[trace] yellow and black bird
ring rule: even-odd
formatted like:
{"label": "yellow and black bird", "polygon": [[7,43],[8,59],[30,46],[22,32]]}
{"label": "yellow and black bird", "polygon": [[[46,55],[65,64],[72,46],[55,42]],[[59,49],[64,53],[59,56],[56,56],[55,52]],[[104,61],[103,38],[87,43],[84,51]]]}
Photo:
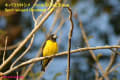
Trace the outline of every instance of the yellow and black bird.
{"label": "yellow and black bird", "polygon": [[[53,55],[57,53],[58,51],[58,46],[56,41],[57,37],[55,34],[51,34],[47,39],[43,47],[42,54],[43,57]],[[44,59],[42,62],[42,66],[41,70],[45,72],[45,69],[48,64],[52,59],[52,58],[48,59]]]}

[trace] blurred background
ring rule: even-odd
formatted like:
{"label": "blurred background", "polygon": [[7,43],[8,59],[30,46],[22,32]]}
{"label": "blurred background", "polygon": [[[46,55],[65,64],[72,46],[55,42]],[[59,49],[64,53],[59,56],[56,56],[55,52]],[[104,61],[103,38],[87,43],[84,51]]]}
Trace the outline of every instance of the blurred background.
{"label": "blurred background", "polygon": [[[79,20],[81,20],[88,39],[91,47],[100,46],[111,45],[115,45],[119,44],[120,36],[120,0],[70,0],[65,3],[69,4],[72,9],[73,13],[73,17],[74,27],[72,41],[72,50],[80,48],[86,47],[86,45],[83,39],[80,28],[79,24]],[[4,4],[9,3],[7,4],[14,3],[27,3],[32,4],[28,7],[20,7],[20,9],[22,9],[31,8],[31,7],[35,0],[0,0],[0,47],[4,47],[5,41],[6,36],[8,36],[8,46],[10,46],[16,44],[25,38],[31,31],[34,27],[34,21],[33,21],[31,12],[17,12],[13,11],[9,12],[5,12],[6,5]],[[70,23],[68,18],[69,14],[66,8],[63,8],[58,16],[55,11],[46,21],[35,35],[35,39],[33,45],[30,50],[19,62],[20,63],[35,57],[37,54],[43,42],[45,41],[46,35],[51,30],[52,33],[55,32],[62,22],[63,21],[62,27],[58,30],[57,34],[58,38],[57,41],[59,45],[59,52],[62,52],[67,50],[68,46],[68,34],[70,26]],[[71,68],[70,70],[71,80],[95,80],[95,63],[88,51],[84,51],[86,52],[79,52],[71,55]],[[54,59],[49,65],[42,79],[43,80],[65,80],[66,78],[67,60],[67,56],[61,56],[54,58]],[[112,53],[110,50],[106,49],[102,50],[95,50],[94,52],[95,54],[99,60],[104,70],[107,66],[108,66],[110,58],[110,57]],[[38,75],[39,77],[41,67],[40,62],[38,62],[29,73],[26,79],[27,80],[37,80]],[[110,80],[120,80],[120,68],[117,68],[114,72],[110,73],[109,78],[110,76]],[[2,71],[6,71],[11,63],[26,49],[29,44],[29,41],[14,58]],[[49,2],[49,0],[39,0],[38,4],[43,4],[46,2],[50,3]],[[120,61],[120,56],[117,56],[114,65],[118,64]],[[24,71],[28,67],[24,67],[15,71],[19,71],[19,74]],[[6,54],[6,58],[11,54],[14,49],[13,50],[9,50]],[[0,63],[2,63],[2,61],[3,51],[0,51]],[[36,18],[43,12],[35,12],[35,16]],[[45,7],[37,6],[36,8],[42,9],[47,7]],[[14,72],[9,75],[16,75],[16,72]],[[57,20],[55,20],[55,19],[57,15]],[[15,8],[13,7],[8,7],[11,8]],[[56,10],[59,11],[60,9]]]}

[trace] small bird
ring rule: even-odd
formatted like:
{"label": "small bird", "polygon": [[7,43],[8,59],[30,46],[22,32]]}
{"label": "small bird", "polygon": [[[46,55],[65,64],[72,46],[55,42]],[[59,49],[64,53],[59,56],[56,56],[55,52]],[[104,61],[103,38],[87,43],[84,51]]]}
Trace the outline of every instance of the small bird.
{"label": "small bird", "polygon": [[[56,41],[57,37],[55,34],[51,34],[47,39],[43,47],[42,53],[42,57],[53,55],[57,53],[58,51],[58,45]],[[44,59],[42,62],[42,66],[41,71],[44,71],[45,73],[45,69],[48,64],[52,59],[52,58],[48,59]]]}

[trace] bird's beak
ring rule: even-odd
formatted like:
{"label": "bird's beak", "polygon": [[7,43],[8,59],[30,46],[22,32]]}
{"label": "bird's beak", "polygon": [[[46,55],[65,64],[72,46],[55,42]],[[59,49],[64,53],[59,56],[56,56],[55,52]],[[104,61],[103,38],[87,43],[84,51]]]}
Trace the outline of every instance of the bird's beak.
{"label": "bird's beak", "polygon": [[57,39],[57,35],[54,35],[53,38]]}

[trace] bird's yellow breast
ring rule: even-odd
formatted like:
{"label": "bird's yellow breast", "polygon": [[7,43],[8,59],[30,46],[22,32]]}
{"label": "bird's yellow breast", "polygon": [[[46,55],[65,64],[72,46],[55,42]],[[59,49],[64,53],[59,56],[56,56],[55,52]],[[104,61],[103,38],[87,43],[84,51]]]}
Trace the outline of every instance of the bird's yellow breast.
{"label": "bird's yellow breast", "polygon": [[49,56],[54,54],[58,52],[58,47],[57,43],[51,40],[47,40],[47,41],[43,50],[43,56]]}

